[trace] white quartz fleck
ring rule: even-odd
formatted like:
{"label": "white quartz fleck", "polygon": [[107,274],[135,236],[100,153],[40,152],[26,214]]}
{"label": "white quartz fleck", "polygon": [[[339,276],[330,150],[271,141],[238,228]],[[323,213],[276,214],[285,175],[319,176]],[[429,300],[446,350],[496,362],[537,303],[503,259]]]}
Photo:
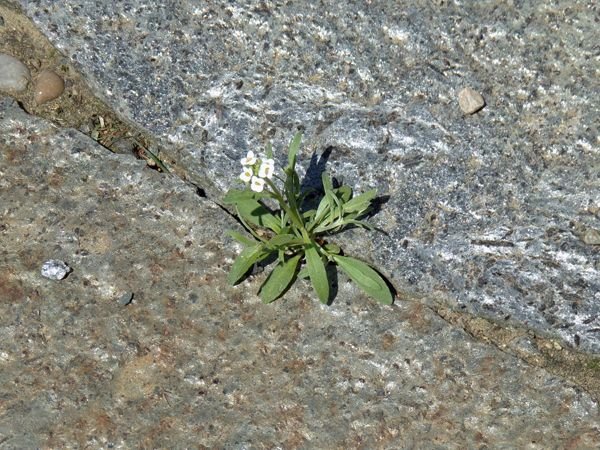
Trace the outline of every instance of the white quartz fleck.
{"label": "white quartz fleck", "polygon": [[57,260],[47,260],[42,266],[41,275],[47,278],[55,280],[61,280],[65,278],[71,271],[71,269],[65,262]]}

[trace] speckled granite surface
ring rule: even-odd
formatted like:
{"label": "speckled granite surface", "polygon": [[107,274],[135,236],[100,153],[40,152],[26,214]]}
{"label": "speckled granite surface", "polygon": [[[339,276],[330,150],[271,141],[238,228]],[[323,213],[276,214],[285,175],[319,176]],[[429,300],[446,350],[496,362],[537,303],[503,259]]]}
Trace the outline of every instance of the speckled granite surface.
{"label": "speckled granite surface", "polygon": [[[388,232],[389,236],[352,236],[344,241],[387,273],[400,290],[428,296],[437,292],[456,308],[560,337],[569,345],[589,352],[600,353],[600,261],[598,246],[585,242],[585,235],[600,230],[600,163],[597,101],[599,65],[595,45],[600,39],[597,23],[598,5],[593,1],[519,2],[393,2],[185,1],[152,2],[141,0],[114,3],[78,0],[67,4],[46,0],[22,0],[21,6],[58,48],[75,61],[101,96],[125,117],[151,132],[181,170],[217,201],[235,177],[239,158],[249,149],[258,149],[271,138],[280,152],[298,126],[306,129],[305,167],[312,152],[329,153],[327,168],[360,189],[375,187],[390,199],[373,222]],[[468,85],[483,95],[488,106],[473,116],[465,116],[458,106],[457,93]]]}
{"label": "speckled granite surface", "polygon": [[[0,441],[2,448],[379,448],[593,448],[600,444],[597,406],[585,391],[477,341],[442,320],[419,302],[404,300],[389,308],[373,304],[342,279],[337,302],[325,308],[301,285],[292,289],[284,301],[265,307],[254,294],[261,278],[235,288],[225,285],[226,271],[237,250],[221,231],[236,224],[211,201],[197,196],[194,187],[148,169],[141,161],[110,153],[76,131],[61,129],[23,113],[13,101],[1,100],[0,105]],[[41,277],[40,268],[47,259],[64,260],[74,270],[61,282]]]}

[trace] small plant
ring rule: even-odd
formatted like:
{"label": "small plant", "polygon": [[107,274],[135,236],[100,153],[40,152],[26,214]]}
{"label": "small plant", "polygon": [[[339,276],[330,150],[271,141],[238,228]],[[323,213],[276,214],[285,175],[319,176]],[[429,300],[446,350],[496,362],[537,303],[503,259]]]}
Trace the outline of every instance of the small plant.
{"label": "small plant", "polygon": [[[343,255],[339,246],[325,241],[325,236],[341,231],[350,225],[372,229],[368,224],[360,220],[371,208],[371,203],[376,195],[376,189],[354,196],[350,186],[334,187],[331,177],[325,172],[321,173],[324,194],[316,209],[305,210],[307,192],[301,192],[299,178],[295,170],[296,158],[302,135],[297,133],[290,144],[288,154],[288,165],[284,170],[285,180],[276,176],[271,146],[267,146],[265,157],[257,157],[251,150],[242,161],[243,170],[239,178],[246,183],[246,189],[231,189],[224,198],[224,203],[234,206],[240,221],[251,234],[253,239],[231,230],[230,235],[245,247],[232,265],[228,280],[232,285],[238,283],[257,262],[277,262],[274,268],[260,288],[259,295],[264,303],[269,303],[281,297],[297,278],[309,278],[321,302],[328,303],[330,295],[330,283],[326,266],[331,263],[338,266],[360,287],[369,295],[381,303],[388,304],[393,303],[393,295],[384,279],[369,265],[357,259]],[[274,212],[267,206],[275,201],[280,209]],[[274,179],[282,182],[282,190],[275,184]]]}

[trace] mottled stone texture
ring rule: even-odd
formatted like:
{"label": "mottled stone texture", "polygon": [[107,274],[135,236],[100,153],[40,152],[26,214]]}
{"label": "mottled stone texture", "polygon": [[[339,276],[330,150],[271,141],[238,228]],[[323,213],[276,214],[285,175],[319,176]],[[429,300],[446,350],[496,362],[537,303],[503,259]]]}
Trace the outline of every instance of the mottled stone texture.
{"label": "mottled stone texture", "polygon": [[[280,153],[296,129],[305,128],[307,145],[301,156],[306,167],[311,152],[328,154],[327,168],[360,189],[375,187],[390,199],[372,221],[389,235],[357,235],[345,241],[383,270],[400,290],[414,294],[438,293],[455,306],[501,321],[509,321],[561,338],[585,351],[600,353],[600,279],[598,246],[581,239],[600,226],[600,154],[598,148],[598,61],[595,46],[600,39],[597,1],[522,2],[486,1],[469,2],[323,1],[125,1],[121,2],[22,0],[22,7],[60,49],[77,63],[100,95],[125,117],[150,131],[190,177],[216,199],[234,182],[240,156],[272,139]],[[483,94],[488,106],[474,116],[465,116],[458,106],[457,94],[466,85]]]}
{"label": "mottled stone texture", "polygon": [[[4,448],[449,448],[594,448],[600,444],[597,407],[587,394],[561,380],[471,338],[461,330],[450,326],[420,303],[407,300],[386,308],[369,301],[345,280],[340,280],[338,300],[330,307],[322,306],[301,283],[284,300],[265,307],[254,294],[264,274],[236,288],[225,284],[226,271],[238,249],[223,235],[223,229],[237,226],[226,213],[178,179],[148,169],[141,161],[110,153],[74,130],[63,130],[22,113],[13,101],[0,100],[0,442]],[[74,270],[62,281],[44,279],[38,270],[49,257],[65,261]]]}

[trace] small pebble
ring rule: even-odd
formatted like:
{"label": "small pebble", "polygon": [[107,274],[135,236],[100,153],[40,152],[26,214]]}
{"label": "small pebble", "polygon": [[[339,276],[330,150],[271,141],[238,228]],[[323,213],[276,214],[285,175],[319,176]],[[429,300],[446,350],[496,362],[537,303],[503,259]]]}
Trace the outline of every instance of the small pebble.
{"label": "small pebble", "polygon": [[37,77],[34,90],[34,100],[39,105],[55,99],[63,93],[64,89],[64,82],[62,78],[54,72],[49,70],[44,70]]}
{"label": "small pebble", "polygon": [[0,90],[15,91],[22,91],[26,89],[27,85],[31,78],[28,68],[19,60],[9,55],[0,53]]}
{"label": "small pebble", "polygon": [[553,342],[553,347],[554,349],[559,351],[563,349],[562,348],[561,345],[557,342]]}
{"label": "small pebble", "polygon": [[477,92],[469,87],[467,87],[460,91],[458,95],[458,99],[459,105],[462,111],[466,114],[473,114],[481,109],[485,106],[485,102],[482,96]]}
{"label": "small pebble", "polygon": [[122,306],[125,306],[131,303],[133,299],[134,293],[132,292],[126,292],[118,299],[118,303]]}
{"label": "small pebble", "polygon": [[0,17],[0,27],[4,26],[5,22],[3,17],[1,15]]}
{"label": "small pebble", "polygon": [[47,260],[43,265],[41,271],[41,275],[47,278],[55,280],[61,280],[65,278],[71,271],[71,269],[65,262],[57,260]]}
{"label": "small pebble", "polygon": [[583,233],[582,239],[585,244],[592,245],[600,245],[600,231],[595,229],[589,228]]}
{"label": "small pebble", "polygon": [[122,154],[131,154],[135,152],[137,145],[136,141],[134,139],[126,138],[120,138],[115,141],[110,145],[110,149],[115,153]]}

